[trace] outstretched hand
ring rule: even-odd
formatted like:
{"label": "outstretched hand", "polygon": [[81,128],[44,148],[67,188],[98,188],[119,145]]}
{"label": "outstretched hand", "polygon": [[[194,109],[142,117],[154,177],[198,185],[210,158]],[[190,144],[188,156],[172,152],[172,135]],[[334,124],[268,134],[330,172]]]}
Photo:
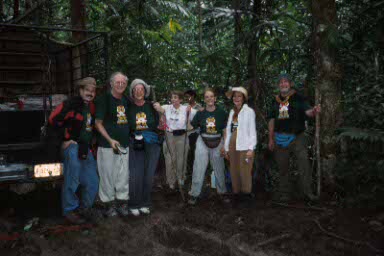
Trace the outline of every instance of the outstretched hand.
{"label": "outstretched hand", "polygon": [[321,106],[319,103],[316,107],[315,105],[312,110],[313,110],[313,115],[317,115],[316,114],[321,112]]}
{"label": "outstretched hand", "polygon": [[162,113],[164,112],[164,110],[161,106],[159,102],[155,102],[154,104],[153,102],[153,106],[156,111]]}

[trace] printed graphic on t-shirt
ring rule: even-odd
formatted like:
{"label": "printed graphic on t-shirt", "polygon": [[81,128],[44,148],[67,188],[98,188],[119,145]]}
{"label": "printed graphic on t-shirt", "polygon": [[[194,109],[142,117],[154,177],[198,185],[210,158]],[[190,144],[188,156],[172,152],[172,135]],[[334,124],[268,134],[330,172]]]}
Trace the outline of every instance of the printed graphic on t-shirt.
{"label": "printed graphic on t-shirt", "polygon": [[125,107],[121,105],[117,106],[117,124],[127,124],[128,122],[127,120]]}
{"label": "printed graphic on t-shirt", "polygon": [[214,117],[208,117],[206,120],[206,129],[207,133],[211,134],[215,134],[217,133],[216,126],[216,121]]}
{"label": "printed graphic on t-shirt", "polygon": [[136,130],[143,130],[148,129],[147,122],[147,118],[145,113],[144,112],[140,112],[136,114]]}
{"label": "printed graphic on t-shirt", "polygon": [[92,117],[90,113],[87,113],[86,130],[87,132],[91,132],[92,130]]}
{"label": "printed graphic on t-shirt", "polygon": [[281,102],[279,106],[279,114],[278,119],[289,119],[289,103],[288,101],[286,102]]}

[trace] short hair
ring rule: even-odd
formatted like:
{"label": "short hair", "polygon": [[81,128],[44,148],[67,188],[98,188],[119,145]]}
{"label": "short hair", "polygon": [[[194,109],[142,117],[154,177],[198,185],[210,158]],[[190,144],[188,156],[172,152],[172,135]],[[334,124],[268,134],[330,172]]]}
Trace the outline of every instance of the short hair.
{"label": "short hair", "polygon": [[208,87],[206,88],[205,89],[203,94],[205,97],[206,92],[212,92],[216,98],[216,95],[217,97],[215,90],[212,88]]}
{"label": "short hair", "polygon": [[196,95],[197,95],[195,90],[190,89],[186,91],[185,90],[184,95],[187,94],[188,94],[195,97],[196,99]]}
{"label": "short hair", "polygon": [[77,85],[79,89],[84,89],[86,86],[91,85],[95,87],[96,87],[96,80],[92,77],[87,77],[82,79],[77,82]]}
{"label": "short hair", "polygon": [[128,81],[128,77],[123,73],[119,71],[112,73],[110,77],[110,85],[112,85],[116,76],[118,75],[122,75],[126,81],[127,83]]}
{"label": "short hair", "polygon": [[182,100],[184,95],[182,91],[176,90],[172,90],[174,91],[171,91],[170,95],[173,96],[171,95],[175,95],[179,97],[179,99],[181,99]]}

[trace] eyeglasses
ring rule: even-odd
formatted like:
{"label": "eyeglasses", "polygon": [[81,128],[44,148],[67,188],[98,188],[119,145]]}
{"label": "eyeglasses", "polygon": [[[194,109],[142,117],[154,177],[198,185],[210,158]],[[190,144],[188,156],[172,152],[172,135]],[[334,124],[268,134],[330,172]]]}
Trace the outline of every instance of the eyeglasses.
{"label": "eyeglasses", "polygon": [[114,85],[127,85],[127,82],[117,81],[116,82],[115,80]]}

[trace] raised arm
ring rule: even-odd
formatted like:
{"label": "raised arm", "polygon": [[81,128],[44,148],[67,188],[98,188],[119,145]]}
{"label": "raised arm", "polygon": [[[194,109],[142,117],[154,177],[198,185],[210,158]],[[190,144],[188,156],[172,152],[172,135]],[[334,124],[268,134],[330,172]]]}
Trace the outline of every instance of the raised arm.
{"label": "raised arm", "polygon": [[315,117],[317,113],[320,113],[321,111],[321,106],[319,105],[315,106],[313,108],[306,111],[305,112],[308,117]]}
{"label": "raised arm", "polygon": [[153,106],[156,111],[162,114],[166,113],[165,112],[165,109],[159,104],[161,103],[156,102],[152,104],[154,105]]}

